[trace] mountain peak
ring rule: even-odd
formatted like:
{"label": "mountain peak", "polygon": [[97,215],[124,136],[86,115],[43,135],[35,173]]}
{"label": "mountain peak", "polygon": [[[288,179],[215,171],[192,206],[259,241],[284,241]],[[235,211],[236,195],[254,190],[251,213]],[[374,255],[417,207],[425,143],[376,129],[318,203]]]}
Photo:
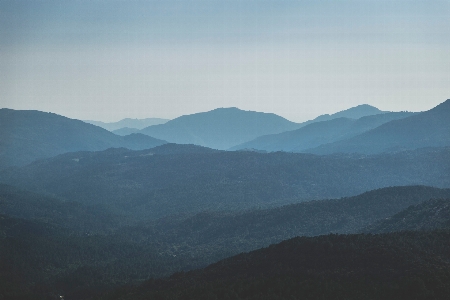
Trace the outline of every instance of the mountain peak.
{"label": "mountain peak", "polygon": [[226,108],[217,108],[210,111],[181,116],[162,125],[146,127],[141,132],[150,136],[158,138],[164,137],[168,142],[183,144],[195,144],[221,150],[227,149],[235,145],[243,143],[262,135],[273,134],[298,128],[298,124],[287,120],[280,116],[270,113],[242,110],[235,107],[230,107]]}

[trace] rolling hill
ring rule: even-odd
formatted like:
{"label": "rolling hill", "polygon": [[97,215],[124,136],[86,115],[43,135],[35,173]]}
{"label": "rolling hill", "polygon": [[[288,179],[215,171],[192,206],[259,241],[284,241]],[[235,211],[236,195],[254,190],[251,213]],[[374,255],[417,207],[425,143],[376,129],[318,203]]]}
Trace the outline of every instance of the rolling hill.
{"label": "rolling hill", "polygon": [[251,149],[255,149],[269,151],[278,151],[297,152],[324,144],[330,143],[335,141],[347,139],[374,128],[393,120],[400,119],[413,115],[413,113],[403,112],[393,112],[389,113],[381,113],[374,115],[362,117],[359,119],[353,119],[341,117],[325,121],[314,122],[299,129],[272,135],[268,135],[259,137],[254,140],[245,143],[231,148],[230,150]]}
{"label": "rolling hill", "polygon": [[25,165],[35,160],[54,156],[62,153],[85,150],[90,151],[95,151],[104,150],[113,147],[123,147],[133,149],[142,149],[151,148],[167,142],[160,140],[142,134],[138,134],[124,137],[118,136],[102,128],[77,120],[67,118],[56,114],[37,111],[21,111],[9,109],[0,109],[0,167]]}
{"label": "rolling hill", "polygon": [[322,145],[318,147],[306,150],[304,152],[319,154],[344,153],[359,153],[372,154],[390,151],[399,151],[409,149],[416,149],[426,147],[441,147],[450,145],[450,98],[432,109],[403,119],[391,121],[371,130],[351,138],[333,143]]}

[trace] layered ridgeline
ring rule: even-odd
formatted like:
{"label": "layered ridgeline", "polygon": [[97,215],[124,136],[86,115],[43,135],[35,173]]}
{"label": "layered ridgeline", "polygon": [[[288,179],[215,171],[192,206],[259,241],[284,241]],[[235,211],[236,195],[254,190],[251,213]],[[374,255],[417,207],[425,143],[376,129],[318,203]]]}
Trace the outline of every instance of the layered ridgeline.
{"label": "layered ridgeline", "polygon": [[122,149],[111,149],[99,152],[82,152],[65,154],[0,174],[0,181],[37,191],[42,191],[70,200],[92,205],[105,204],[121,213],[131,213],[138,218],[156,218],[180,212],[194,213],[206,210],[235,210],[270,207],[308,200],[344,197],[383,187],[405,185],[425,185],[445,188],[450,187],[450,148],[419,149],[414,151],[368,156],[320,156],[308,154],[278,152],[266,154],[250,152],[226,152],[190,145],[167,144],[152,149],[137,151]]}
{"label": "layered ridgeline", "polygon": [[0,167],[20,165],[25,165],[37,159],[47,158],[63,153],[83,150],[94,151],[104,150],[113,147],[125,147],[131,149],[144,149],[154,147],[167,142],[160,140],[142,134],[138,134],[122,137],[114,134],[102,128],[77,120],[67,118],[56,114],[37,111],[22,111],[7,109],[0,109]]}
{"label": "layered ridgeline", "polygon": [[48,296],[62,294],[71,299],[98,299],[98,293],[121,285],[140,282],[146,279],[170,275],[174,272],[197,268],[238,253],[252,250],[299,235],[313,236],[319,234],[356,232],[371,223],[386,218],[410,205],[420,203],[430,198],[449,197],[450,190],[418,186],[388,188],[367,192],[358,196],[340,199],[307,202],[273,209],[242,212],[205,212],[192,216],[173,216],[155,221],[126,226],[126,222],[101,208],[94,208],[28,192],[10,186],[0,185],[0,255],[4,260],[0,267],[0,286],[6,299],[26,299],[23,294],[29,294],[31,299],[37,299],[36,294],[43,293]]}
{"label": "layered ridgeline", "polygon": [[426,147],[441,147],[450,145],[450,99],[432,109],[403,119],[391,121],[371,130],[351,138],[344,140],[322,145],[312,149],[305,150],[305,152],[320,154],[343,153],[361,153],[370,154],[379,153],[387,151],[399,151],[407,149],[414,149]]}
{"label": "layered ridgeline", "polygon": [[416,205],[412,205],[406,209],[398,213],[393,216],[379,221],[369,226],[362,231],[366,232],[377,233],[382,233],[407,230],[422,230],[441,229],[443,228],[450,229],[450,198],[444,199],[432,199]]}
{"label": "layered ridgeline", "polygon": [[314,122],[296,130],[270,135],[262,136],[253,140],[231,148],[230,150],[255,149],[269,151],[277,151],[300,152],[304,150],[340,140],[344,140],[379,126],[390,121],[405,118],[415,114],[407,112],[392,112],[362,117],[358,119],[343,118],[338,118],[334,119]]}
{"label": "layered ridgeline", "polygon": [[233,146],[252,140],[262,135],[275,134],[300,128],[314,122],[334,119],[343,117],[350,118],[359,118],[363,116],[379,114],[383,112],[374,107],[367,105],[361,105],[330,115],[322,115],[313,120],[302,123],[294,123],[274,114],[240,110],[236,108],[221,108],[206,112],[182,116],[161,125],[147,127],[139,132],[147,135],[180,144],[194,144],[222,150],[228,149]]}
{"label": "layered ridgeline", "polygon": [[130,118],[126,118],[116,122],[105,122],[88,120],[84,120],[84,122],[92,124],[103,128],[109,131],[116,131],[122,129],[127,128],[131,130],[137,130],[137,131],[149,126],[163,124],[170,120],[166,119],[156,118],[134,119]]}

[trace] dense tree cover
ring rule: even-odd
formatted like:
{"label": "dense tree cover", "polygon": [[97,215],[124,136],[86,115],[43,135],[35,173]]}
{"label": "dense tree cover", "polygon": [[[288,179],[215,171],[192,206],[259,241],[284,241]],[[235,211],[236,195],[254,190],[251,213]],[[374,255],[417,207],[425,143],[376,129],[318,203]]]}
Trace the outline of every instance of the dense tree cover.
{"label": "dense tree cover", "polygon": [[367,227],[362,232],[382,233],[406,230],[427,230],[441,228],[450,228],[450,198],[446,199],[432,199],[416,205],[412,205],[406,209],[392,216],[385,219],[382,219]]}
{"label": "dense tree cover", "polygon": [[142,299],[365,299],[448,299],[450,289],[450,231],[434,231],[432,232],[404,232],[381,235],[331,235],[315,237],[299,237],[259,250],[231,257],[202,269],[183,273],[177,273],[166,279],[151,280],[136,288],[122,288],[102,298],[111,300]]}
{"label": "dense tree cover", "polygon": [[370,156],[337,155],[331,156],[319,156],[307,154],[282,153],[226,152],[186,145],[172,145],[137,152],[124,149],[111,149],[100,152],[82,152],[65,154],[54,158],[37,162],[10,172],[2,172],[0,181],[36,191],[42,191],[65,199],[90,205],[99,204],[106,205],[116,213],[128,213],[139,219],[157,218],[183,212],[193,213],[208,210],[236,210],[273,207],[300,201],[350,196],[381,187],[418,184],[440,187],[450,187],[450,148],[435,148]]}
{"label": "dense tree cover", "polygon": [[0,282],[10,287],[7,299],[19,298],[27,294],[45,297],[61,292],[72,299],[88,299],[119,285],[139,283],[146,279],[167,276],[175,272],[192,270],[242,252],[252,250],[299,235],[317,235],[332,232],[344,233],[357,231],[376,220],[390,216],[397,211],[430,198],[449,196],[450,190],[419,186],[386,188],[369,192],[353,197],[339,199],[307,202],[271,209],[242,212],[203,212],[195,215],[183,214],[152,221],[126,226],[130,221],[105,212],[100,209],[91,211],[89,207],[21,190],[10,186],[0,185],[0,213],[13,215],[14,217],[3,215],[0,224],[0,256],[3,262],[0,266]]}

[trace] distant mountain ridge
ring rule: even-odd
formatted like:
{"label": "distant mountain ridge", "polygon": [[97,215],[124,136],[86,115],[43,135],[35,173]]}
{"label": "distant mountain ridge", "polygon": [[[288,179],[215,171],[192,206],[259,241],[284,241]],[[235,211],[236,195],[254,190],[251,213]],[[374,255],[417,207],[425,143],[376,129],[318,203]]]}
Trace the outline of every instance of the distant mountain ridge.
{"label": "distant mountain ridge", "polygon": [[244,111],[237,108],[219,108],[211,111],[182,116],[172,120],[164,124],[147,127],[140,131],[140,132],[156,138],[164,139],[170,142],[181,144],[194,144],[220,150],[225,150],[232,146],[257,137],[264,134],[277,133],[298,128],[298,124],[271,113],[265,113],[250,111]]}
{"label": "distant mountain ridge", "polygon": [[170,120],[168,119],[156,118],[134,119],[130,118],[126,118],[116,122],[105,122],[89,120],[83,120],[84,122],[92,124],[103,128],[109,131],[113,131],[118,130],[122,128],[128,128],[140,130],[146,127],[154,125],[163,124]]}
{"label": "distant mountain ridge", "polygon": [[77,120],[64,117],[56,114],[37,111],[25,110],[0,109],[0,167],[23,165],[27,164],[35,160],[55,156],[62,153],[85,150],[92,151],[104,150],[113,147],[124,147],[137,150],[155,147],[166,143],[165,141],[156,139],[142,134],[134,134],[130,136],[122,137],[114,134],[102,128]]}
{"label": "distant mountain ridge", "polygon": [[323,145],[303,151],[309,153],[322,154],[320,155],[335,153],[355,153],[374,154],[389,151],[398,151],[428,147],[441,147],[450,145],[450,99],[429,110],[403,119],[391,121],[371,130],[346,140],[339,141]]}
{"label": "distant mountain ridge", "polygon": [[358,119],[352,119],[343,117],[322,121],[314,122],[295,130],[272,135],[261,136],[251,141],[231,148],[230,150],[237,150],[249,148],[270,151],[280,151],[297,152],[339,140],[343,140],[377,127],[383,124],[393,120],[405,118],[414,114],[406,112],[390,112],[388,113],[381,113],[362,117]]}

